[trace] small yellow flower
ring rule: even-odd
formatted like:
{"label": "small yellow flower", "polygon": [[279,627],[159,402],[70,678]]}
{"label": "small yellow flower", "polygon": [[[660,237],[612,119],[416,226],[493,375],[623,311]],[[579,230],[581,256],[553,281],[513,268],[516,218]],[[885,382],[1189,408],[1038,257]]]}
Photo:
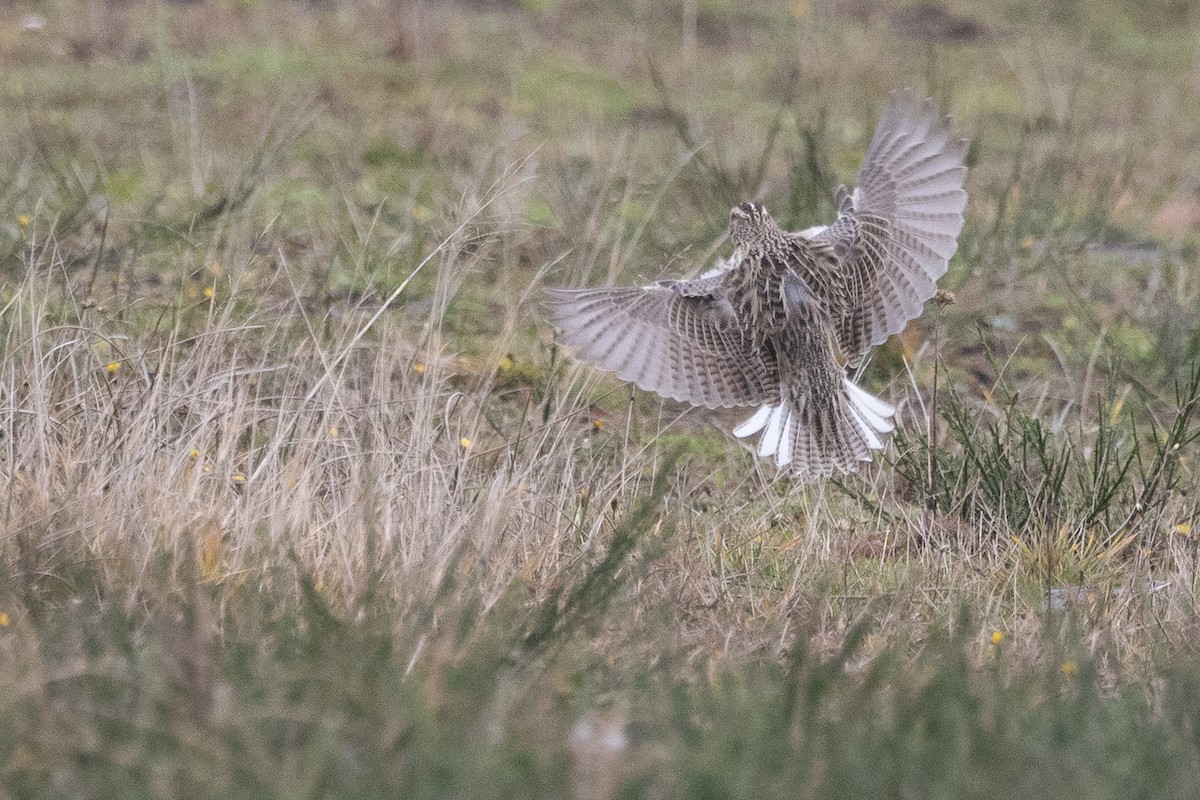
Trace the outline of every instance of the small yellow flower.
{"label": "small yellow flower", "polygon": [[472,440],[464,436],[460,438],[460,445],[463,449],[467,449],[472,448],[473,444]]}
{"label": "small yellow flower", "polygon": [[1079,668],[1078,663],[1074,660],[1070,660],[1063,663],[1060,667],[1061,672],[1065,675],[1070,676],[1076,674]]}
{"label": "small yellow flower", "polygon": [[0,612],[0,627],[8,627],[10,624],[10,618],[7,612]]}
{"label": "small yellow flower", "polygon": [[511,356],[507,356],[501,360],[499,364],[499,369],[502,371],[507,371],[511,370],[513,366],[513,362]]}
{"label": "small yellow flower", "polygon": [[413,365],[413,369],[419,374],[423,374],[426,370],[426,364],[419,362]]}
{"label": "small yellow flower", "polygon": [[213,299],[215,292],[213,287],[209,286],[203,290],[203,296],[207,299]]}
{"label": "small yellow flower", "polygon": [[1183,522],[1176,525],[1174,529],[1175,533],[1186,536],[1192,535],[1192,524],[1185,522]]}
{"label": "small yellow flower", "polygon": [[21,214],[17,219],[19,227],[23,230],[29,226],[31,222],[31,217],[25,214]]}
{"label": "small yellow flower", "polygon": [[604,420],[598,418],[593,420],[592,425],[593,429],[598,432],[602,430],[605,424]]}
{"label": "small yellow flower", "polygon": [[991,636],[991,640],[994,645],[999,645],[1005,640],[1005,634],[1001,631],[997,630],[992,632]]}
{"label": "small yellow flower", "polygon": [[121,365],[120,361],[114,361],[108,363],[106,367],[107,372],[111,374],[116,373],[120,369]]}
{"label": "small yellow flower", "polygon": [[197,449],[192,449],[190,452],[190,457],[193,459],[198,459],[200,456],[200,451]]}
{"label": "small yellow flower", "polygon": [[337,425],[332,425],[329,429],[329,435],[333,438],[337,438],[339,435],[339,429]]}
{"label": "small yellow flower", "polygon": [[241,473],[234,473],[231,477],[233,482],[238,484],[245,483],[246,479],[245,475]]}

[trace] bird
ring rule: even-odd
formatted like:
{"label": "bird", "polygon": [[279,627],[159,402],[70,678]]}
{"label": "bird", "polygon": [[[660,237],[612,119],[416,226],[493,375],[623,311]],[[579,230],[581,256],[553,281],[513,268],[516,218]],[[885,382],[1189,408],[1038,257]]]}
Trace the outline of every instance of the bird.
{"label": "bird", "polygon": [[934,101],[906,89],[891,92],[852,191],[841,185],[834,191],[835,221],[796,232],[785,231],[759,201],[742,202],[730,210],[728,231],[734,253],[697,279],[659,281],[647,286],[550,290],[547,304],[561,344],[574,348],[577,356],[640,387],[676,401],[709,408],[758,407],[750,417],[731,431],[738,438],[758,436],[757,455],[773,459],[779,472],[804,481],[854,472],[885,446],[884,437],[894,429],[895,407],[858,386],[850,376],[864,365],[871,351],[921,313],[955,254],[964,220],[967,140],[954,138],[951,118],[940,113]]}

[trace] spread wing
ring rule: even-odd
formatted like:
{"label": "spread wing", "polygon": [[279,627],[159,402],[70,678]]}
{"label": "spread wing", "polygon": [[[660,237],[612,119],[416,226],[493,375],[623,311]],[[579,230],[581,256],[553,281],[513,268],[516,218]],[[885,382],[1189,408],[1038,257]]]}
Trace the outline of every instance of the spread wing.
{"label": "spread wing", "polygon": [[560,333],[559,342],[578,348],[578,354],[640,387],[674,399],[711,408],[760,404],[779,395],[778,369],[772,352],[756,348],[737,326],[732,307],[722,294],[719,278],[703,278],[695,281],[667,282],[659,286],[576,290],[551,290],[548,304]]}
{"label": "spread wing", "polygon": [[811,229],[800,234],[810,245],[832,254],[833,273],[817,284],[836,285],[825,297],[843,355],[856,367],[867,351],[903,329],[908,320],[920,315],[924,303],[936,292],[936,280],[945,274],[963,224],[966,140],[953,140],[949,118],[940,116],[932,100],[919,101],[911,89],[893,92],[869,148],[855,191],[848,195],[843,187],[837,191],[838,220],[826,229]]}

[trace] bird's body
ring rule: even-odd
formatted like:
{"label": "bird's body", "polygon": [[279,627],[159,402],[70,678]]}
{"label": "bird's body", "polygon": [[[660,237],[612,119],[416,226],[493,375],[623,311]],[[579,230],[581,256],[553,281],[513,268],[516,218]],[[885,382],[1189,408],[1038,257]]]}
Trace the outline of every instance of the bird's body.
{"label": "bird's body", "polygon": [[694,280],[661,282],[650,287],[552,291],[552,309],[564,343],[578,347],[580,355],[640,386],[678,400],[709,407],[759,406],[757,413],[733,431],[739,437],[761,434],[758,453],[801,477],[815,477],[853,471],[884,443],[879,436],[892,430],[893,407],[862,390],[846,377],[846,366],[858,367],[872,348],[901,330],[931,296],[955,249],[962,224],[965,143],[951,140],[949,119],[939,117],[931,101],[918,101],[910,90],[894,93],[872,141],[855,191],[837,190],[838,220],[794,234],[784,231],[759,203],[742,203],[729,213],[734,255],[722,266]]}

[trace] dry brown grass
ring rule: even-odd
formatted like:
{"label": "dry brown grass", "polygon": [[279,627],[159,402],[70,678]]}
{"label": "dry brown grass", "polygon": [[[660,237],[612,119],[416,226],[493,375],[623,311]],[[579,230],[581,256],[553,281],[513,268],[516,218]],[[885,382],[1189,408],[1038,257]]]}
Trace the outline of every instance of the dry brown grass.
{"label": "dry brown grass", "polygon": [[[46,6],[44,30],[0,26],[0,58],[14,69],[0,139],[13,169],[0,191],[0,481],[0,795],[107,788],[181,796],[368,794],[419,784],[435,795],[483,796],[498,775],[552,797],[570,782],[580,796],[694,796],[726,774],[748,796],[925,796],[930,765],[948,763],[946,786],[985,785],[997,796],[1123,786],[1103,769],[1137,757],[1129,775],[1184,775],[1190,764],[1200,538],[1193,392],[1173,393],[1194,371],[1197,305],[1194,244],[1195,70],[1178,57],[1195,24],[1171,3],[1133,18],[1112,3],[1104,20],[1058,19],[1046,9],[954,4],[995,35],[953,44],[899,31],[889,10],[791,2],[762,10],[725,3],[517,8],[510,4],[249,3]],[[903,83],[934,93],[973,142],[967,231],[947,281],[960,303],[924,317],[878,353],[864,380],[899,407],[900,435],[864,474],[814,486],[791,485],[724,433],[739,415],[684,410],[594,373],[557,349],[538,303],[543,286],[625,282],[699,271],[725,251],[720,229],[731,199],[760,198],[800,227],[828,212],[830,182],[852,178],[882,96]],[[1064,735],[1073,743],[1074,777],[1032,782],[1010,763],[1046,762]],[[927,508],[930,463],[937,465],[937,508]],[[1047,612],[1048,589],[1068,607]]]}
{"label": "dry brown grass", "polygon": [[[136,302],[114,313],[81,306],[63,281],[53,232],[30,234],[29,270],[7,299],[4,374],[5,555],[35,603],[81,591],[63,572],[89,562],[102,585],[134,587],[154,559],[169,555],[180,588],[196,580],[224,592],[252,588],[293,567],[310,576],[335,608],[353,608],[384,579],[398,605],[431,601],[452,570],[487,609],[518,587],[539,598],[559,587],[565,568],[604,552],[611,532],[655,481],[666,485],[653,528],[672,531],[655,548],[653,569],[637,581],[630,618],[606,623],[615,641],[635,640],[639,616],[664,605],[679,619],[680,643],[702,661],[786,651],[799,633],[833,650],[853,624],[870,618],[879,646],[903,637],[919,648],[928,625],[948,624],[963,606],[976,610],[982,655],[992,630],[1005,631],[1010,652],[1024,651],[1036,663],[1044,624],[1044,589],[1088,584],[1093,600],[1087,611],[1091,643],[1120,660],[1140,661],[1161,641],[1191,640],[1196,551],[1186,527],[1196,515],[1194,501],[1177,489],[1145,513],[1080,532],[1069,516],[1021,530],[1005,529],[1003,496],[993,516],[961,517],[923,510],[923,486],[906,483],[886,462],[839,484],[790,485],[718,433],[671,408],[628,405],[626,419],[596,409],[597,378],[548,347],[550,333],[540,323],[543,348],[522,373],[508,356],[525,315],[539,321],[537,275],[481,356],[463,357],[444,334],[446,309],[468,273],[488,269],[531,173],[519,162],[464,198],[459,216],[389,296],[329,304],[315,313],[295,290],[286,255],[276,254],[293,296],[254,297],[233,278],[194,286],[149,324]],[[925,430],[930,410],[917,384],[890,388],[907,431]],[[405,294],[425,271],[437,275],[426,299],[411,303]],[[1071,470],[1095,433],[1083,433],[1071,447]],[[663,456],[689,442],[702,448],[677,461]],[[1132,473],[1117,500],[1128,504],[1138,491]],[[1171,585],[1152,595],[1138,589],[1157,579]],[[228,259],[222,269],[236,277],[249,267]],[[927,353],[919,355],[909,374],[924,374]],[[1108,603],[1094,600],[1114,588],[1123,590]],[[983,492],[978,477],[961,491]],[[1030,486],[1048,480],[1033,469]],[[912,435],[898,446],[921,447]]]}

